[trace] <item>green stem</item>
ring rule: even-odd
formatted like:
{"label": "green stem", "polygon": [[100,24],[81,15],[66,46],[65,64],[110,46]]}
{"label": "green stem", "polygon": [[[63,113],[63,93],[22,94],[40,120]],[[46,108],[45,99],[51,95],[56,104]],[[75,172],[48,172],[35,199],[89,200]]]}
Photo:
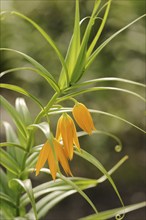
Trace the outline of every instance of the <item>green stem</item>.
{"label": "green stem", "polygon": [[22,191],[20,187],[18,185],[18,191],[16,205],[16,217],[19,216],[20,216],[20,206],[19,208],[20,204],[20,200],[21,192]]}
{"label": "green stem", "polygon": [[71,97],[69,97],[69,100],[71,100],[76,104],[79,102],[75,99]]}
{"label": "green stem", "polygon": [[47,116],[47,113],[48,111],[53,105],[56,101],[56,100],[60,94],[56,92],[53,96],[49,102],[41,112],[39,113],[34,122],[35,124],[39,122],[41,118],[45,115]]}

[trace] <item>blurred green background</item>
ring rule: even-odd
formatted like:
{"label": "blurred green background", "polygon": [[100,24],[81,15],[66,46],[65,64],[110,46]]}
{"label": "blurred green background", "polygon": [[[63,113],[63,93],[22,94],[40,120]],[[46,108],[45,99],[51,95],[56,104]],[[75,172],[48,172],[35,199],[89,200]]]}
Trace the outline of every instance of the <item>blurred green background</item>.
{"label": "blurred green background", "polygon": [[[123,155],[128,155],[130,159],[112,176],[126,205],[136,203],[145,200],[146,175],[145,172],[146,158],[145,143],[145,136],[138,130],[118,120],[99,115],[93,115],[96,128],[104,131],[111,132],[119,137],[123,144],[123,149],[120,153],[115,152],[115,141],[110,138],[103,135],[93,135],[89,137],[83,137],[80,139],[81,147],[94,155],[104,165],[107,170],[111,168]],[[145,83],[145,54],[146,50],[145,27],[145,20],[142,19],[115,38],[98,56],[81,81],[95,78],[106,77],[118,77]],[[75,1],[53,0],[54,1],[44,0],[25,0],[2,0],[1,5],[2,10],[14,10],[23,13],[38,23],[53,39],[63,54],[65,56],[70,39],[72,34],[74,21],[74,11]],[[1,26],[1,46],[19,50],[33,57],[50,71],[57,80],[61,69],[60,63],[53,50],[34,28],[28,23],[15,16],[9,16],[2,21]],[[98,91],[98,92],[86,94],[78,97],[78,100],[86,104],[87,107],[116,114],[134,123],[144,129],[145,125],[144,113],[145,109],[144,103],[139,99],[128,94],[112,91]],[[146,5],[145,0],[115,0],[112,4],[107,23],[101,36],[98,45],[118,30],[139,16],[145,13]],[[20,71],[3,76],[2,82],[10,83],[21,86],[39,98],[45,105],[53,94],[51,87],[39,76],[30,71]],[[92,214],[92,210],[80,195],[74,195],[65,200],[50,211],[45,219],[57,220],[61,219],[68,220],[73,220],[86,215]],[[106,182],[101,185],[86,191],[95,204],[98,210],[101,211],[121,206],[110,184]],[[72,169],[75,176],[98,178],[101,174],[93,167],[90,164],[75,156],[71,164]],[[1,72],[10,68],[29,66],[30,64],[20,56],[10,52],[2,52],[1,59]],[[94,1],[90,0],[80,0],[80,8],[81,18],[90,15],[93,7]],[[126,88],[145,96],[145,91],[139,87],[126,85],[121,83],[109,82],[96,84],[100,86],[118,86],[122,88]],[[146,210],[142,209],[126,215],[125,219],[130,220],[146,219]],[[2,93],[13,105],[18,94],[3,89]],[[33,186],[37,185],[42,182],[48,181],[48,176],[41,175],[37,178],[32,173]],[[36,105],[26,98],[26,101],[34,118],[39,111],[36,107]],[[36,138],[36,144],[45,142],[44,136],[41,133],[37,133]],[[52,129],[55,133],[56,122],[59,116],[53,116],[51,122]],[[2,116],[3,120],[12,121],[3,109]],[[99,25],[98,20],[93,29],[93,37]],[[65,102],[63,106],[72,106],[70,102]],[[82,24],[82,32],[87,23]],[[4,133],[2,130],[2,138],[4,138]]]}

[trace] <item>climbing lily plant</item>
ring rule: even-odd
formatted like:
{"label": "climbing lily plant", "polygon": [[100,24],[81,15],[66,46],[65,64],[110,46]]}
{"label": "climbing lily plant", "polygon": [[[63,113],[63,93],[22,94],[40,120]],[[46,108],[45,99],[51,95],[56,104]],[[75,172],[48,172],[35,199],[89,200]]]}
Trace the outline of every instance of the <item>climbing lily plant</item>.
{"label": "climbing lily plant", "polygon": [[[126,85],[132,84],[136,86],[145,88],[145,85],[127,79],[109,77],[93,79],[89,81],[80,81],[99,54],[109,42],[130,26],[144,17],[144,14],[116,32],[97,47],[97,43],[105,25],[111,5],[111,0],[106,1],[104,5],[100,0],[95,0],[92,12],[90,17],[80,18],[79,0],[75,0],[75,16],[73,32],[67,52],[66,57],[64,57],[51,37],[34,21],[25,15],[15,11],[9,12],[1,12],[1,17],[15,16],[26,21],[36,29],[54,50],[61,63],[62,68],[57,81],[51,73],[43,66],[33,58],[23,52],[9,48],[1,48],[2,53],[15,53],[21,56],[28,61],[30,67],[16,67],[5,71],[1,73],[1,77],[10,73],[23,70],[30,70],[43,77],[54,92],[52,97],[45,106],[39,98],[23,88],[10,84],[2,83],[1,88],[14,91],[31,99],[40,109],[40,111],[33,122],[29,109],[30,107],[26,105],[25,99],[21,97],[17,97],[14,108],[4,97],[1,97],[1,103],[3,107],[11,116],[15,124],[15,129],[7,122],[2,123],[5,129],[6,135],[6,141],[1,143],[0,155],[1,161],[1,190],[0,194],[1,200],[1,219],[40,219],[48,213],[50,209],[67,197],[75,193],[79,193],[89,204],[93,208],[94,214],[81,219],[108,219],[114,217],[117,219],[123,219],[126,213],[136,209],[144,207],[146,203],[142,201],[143,202],[125,207],[120,194],[111,176],[128,158],[126,154],[114,167],[107,171],[99,160],[88,152],[84,150],[84,146],[80,145],[80,137],[82,136],[102,133],[109,136],[115,140],[118,149],[122,148],[122,144],[118,137],[108,132],[97,130],[96,123],[91,116],[94,114],[101,114],[107,117],[115,118],[128,124],[145,133],[145,131],[131,122],[125,119],[113,114],[95,109],[88,109],[85,103],[78,102],[78,96],[85,93],[94,92],[101,90],[115,90],[135,96],[145,102],[144,97],[128,89],[115,87],[92,87],[93,83],[99,82],[114,81],[122,82]],[[120,208],[99,212],[91,200],[83,190],[96,186],[107,180],[108,180],[120,201]],[[102,176],[97,179],[92,179],[79,177],[75,177],[70,167],[71,160],[74,160],[74,154],[84,159],[86,163],[90,163],[94,166],[101,172]],[[30,174],[35,172],[37,179],[40,172],[45,173],[53,179],[33,188]],[[97,17],[100,17],[101,12],[104,12],[99,28],[93,39],[89,41]],[[44,133],[44,142],[40,145],[36,145],[35,135],[38,128]],[[56,125],[56,133],[53,133],[50,123],[54,115],[58,115],[58,121]],[[88,21],[84,34],[81,37],[81,27],[84,20]],[[72,103],[72,107],[65,106],[64,104],[67,99]],[[80,132],[76,131],[76,123],[80,128]],[[26,208],[29,203],[31,204],[31,209]]]}

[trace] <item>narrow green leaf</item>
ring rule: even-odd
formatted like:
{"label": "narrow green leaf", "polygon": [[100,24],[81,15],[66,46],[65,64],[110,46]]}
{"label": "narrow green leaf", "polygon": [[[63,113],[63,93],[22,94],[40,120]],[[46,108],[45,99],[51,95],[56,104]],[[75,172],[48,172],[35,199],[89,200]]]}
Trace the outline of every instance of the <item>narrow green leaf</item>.
{"label": "narrow green leaf", "polygon": [[[122,144],[119,138],[111,133],[105,131],[97,130],[95,131],[93,131],[92,135],[95,134],[102,134],[110,137],[114,139],[118,144],[118,145],[122,151]],[[78,133],[77,131],[77,136],[79,137],[83,136],[88,135],[88,133],[83,131],[79,131]]]}
{"label": "narrow green leaf", "polygon": [[[26,216],[26,220],[36,220],[34,213],[32,211],[28,213],[24,216]],[[21,219],[20,218],[20,220],[21,220]]]}
{"label": "narrow green leaf", "polygon": [[42,110],[43,107],[39,100],[34,96],[22,88],[18,86],[10,84],[6,84],[2,83],[1,85],[0,83],[0,88],[8,89],[19,93],[24,95],[30,98],[34,101],[39,105],[39,108],[40,106]]}
{"label": "narrow green leaf", "polygon": [[22,119],[26,126],[32,123],[31,114],[30,116],[30,111],[29,111],[26,103],[24,99],[22,98],[17,98],[15,102],[15,106],[17,111]]}
{"label": "narrow green leaf", "polygon": [[[109,175],[113,174],[128,158],[127,154],[126,156],[124,156],[121,160],[120,159],[116,165],[113,165],[115,166],[111,168],[108,172]],[[100,183],[104,182],[107,178],[108,179],[106,175],[104,175],[98,179],[97,182]]]}
{"label": "narrow green leaf", "polygon": [[18,144],[19,144],[18,135],[17,137],[16,133],[13,128],[9,122],[3,121],[3,123],[5,130],[6,138],[7,142],[12,142]]}
{"label": "narrow green leaf", "polygon": [[[38,66],[39,68],[40,69],[36,69],[31,67],[20,67],[9,69],[0,73],[0,77],[2,77],[7,74],[10,73],[12,73],[18,71],[25,70],[29,70],[36,73],[41,76],[51,85],[54,89],[54,90],[59,92],[60,91],[59,87],[56,82],[55,83],[55,79],[51,77],[52,75],[45,69],[44,71],[43,68],[45,67],[41,66],[42,67]],[[36,62],[31,62],[33,65],[37,67],[37,64],[34,63],[37,62],[33,59]],[[14,52],[16,52],[15,50],[9,49],[10,50]],[[27,60],[32,61],[31,59],[29,60],[27,56]],[[54,83],[54,87],[52,85],[52,83]],[[21,54],[21,52],[20,51],[20,54],[23,55],[25,54]],[[7,49],[9,48],[5,49],[5,50],[9,50]],[[40,65],[39,62],[38,64]],[[55,84],[56,83],[56,86]]]}
{"label": "narrow green leaf", "polygon": [[79,96],[78,95],[90,92],[99,91],[106,90],[110,90],[122,92],[127,93],[133,95],[137,97],[143,101],[146,102],[146,99],[137,93],[131,91],[126,89],[115,87],[91,87],[93,88],[89,88],[75,92],[71,93],[68,95],[64,96],[64,98],[62,96],[62,99],[66,99],[66,97],[70,96],[69,97]]}
{"label": "narrow green leaf", "polygon": [[68,76],[68,72],[65,61],[63,56],[59,50],[55,43],[51,38],[39,25],[29,18],[23,14],[15,11],[12,11],[11,14],[18,16],[27,21],[35,27],[39,32],[46,40],[54,50],[56,53],[61,62],[62,65],[65,71],[67,83],[68,85],[69,80]]}
{"label": "narrow green leaf", "polygon": [[104,167],[97,159],[90,154],[84,150],[81,150],[80,152],[76,150],[75,149],[75,154],[76,154],[81,157],[83,158],[95,166],[105,175],[111,184],[120,201],[122,205],[123,207],[124,205],[122,199],[115,184],[113,180]]}
{"label": "narrow green leaf", "polygon": [[83,189],[79,189],[81,188],[77,186],[79,185],[77,185],[71,180],[60,174],[60,178],[66,183],[71,186],[72,186],[73,190],[76,190],[88,203],[92,208],[96,214],[98,212],[95,206],[88,196],[81,190]]}
{"label": "narrow green leaf", "polygon": [[109,12],[109,11],[111,4],[111,0],[108,0],[108,2],[106,10],[104,14],[104,16],[102,20],[101,24],[97,32],[97,33],[94,38],[87,52],[86,56],[87,60],[88,58],[91,54],[100,36],[102,32],[106,22]]}
{"label": "narrow green leaf", "polygon": [[[66,184],[63,180],[57,179],[55,182],[51,181],[52,182],[42,184],[42,185],[35,188],[34,191],[38,190],[36,191],[37,194],[41,193],[41,191],[45,189],[47,192],[47,190],[50,191],[50,186],[54,191],[49,194],[45,196],[36,203],[36,205],[38,213],[38,217],[41,218],[46,215],[48,211],[56,205],[65,198],[71,195],[76,192],[78,191],[74,189],[71,188],[74,188],[70,185]],[[91,181],[87,179],[89,186],[89,181],[91,187],[91,182],[94,182],[95,183],[97,181],[91,180]],[[79,180],[80,182],[80,178],[68,178],[77,181]],[[83,179],[83,181],[87,181],[86,180],[86,179]],[[82,178],[81,177],[81,182],[82,180]],[[58,187],[56,186],[61,185]],[[82,185],[83,185],[83,183],[82,181]]]}
{"label": "narrow green leaf", "polygon": [[38,101],[38,99],[29,93],[25,90],[18,86],[9,84],[0,84],[0,88],[3,88],[18,92],[19,93],[24,95],[30,98],[34,101],[42,108],[43,108],[42,104]]}
{"label": "narrow green leaf", "polygon": [[27,137],[27,131],[25,126],[20,117],[15,109],[5,98],[1,96],[1,98],[0,96],[2,106],[6,109],[4,110],[7,110],[12,117],[14,121],[16,124],[16,125],[23,137],[25,140]]}
{"label": "narrow green leaf", "polygon": [[43,123],[36,124],[32,124],[27,128],[38,128],[43,132],[47,139],[48,138],[49,138],[51,133],[49,124],[46,122],[41,122]]}
{"label": "narrow green leaf", "polygon": [[[14,130],[10,124],[10,123],[4,121],[3,124],[5,129],[6,139],[7,142],[13,142],[13,145],[14,143],[19,144],[19,141],[17,136]],[[7,152],[15,159],[17,158],[16,155],[16,153],[15,148],[7,148]],[[4,146],[6,146],[5,144]]]}
{"label": "narrow green leaf", "polygon": [[[74,192],[74,189],[76,191],[88,202],[95,212],[96,213],[97,213],[97,209],[96,208],[90,199],[77,185],[71,180],[67,178],[61,174],[59,174],[59,178],[61,179],[67,184],[71,186],[72,186]],[[47,173],[48,173],[48,169],[44,168],[42,168],[41,171]],[[50,175],[50,172],[49,173]]]}
{"label": "narrow green leaf", "polygon": [[[59,183],[60,185],[61,180],[57,179],[57,180],[54,181],[56,182],[52,181],[46,182],[39,185],[33,188],[34,197],[37,198],[36,193],[38,193],[46,189],[48,189],[54,186],[55,188]],[[23,195],[22,194],[21,200],[21,204],[22,206],[27,204],[28,200],[28,197],[26,193]],[[30,168],[29,170],[31,170]]]}
{"label": "narrow green leaf", "polygon": [[15,67],[17,68],[12,68],[4,71],[0,73],[0,78],[1,78],[7,74],[19,71],[25,70],[29,71],[27,70],[33,71],[37,73],[37,69],[30,67]]}
{"label": "narrow green leaf", "polygon": [[0,205],[1,205],[0,209],[1,207],[0,212],[1,210],[0,215],[0,219],[3,220],[14,219],[14,217],[16,214],[16,208],[6,201],[5,200],[1,200],[1,204]]}
{"label": "narrow green leaf", "polygon": [[[49,193],[51,194],[53,192],[62,192],[66,193],[64,192],[71,190],[71,187],[69,186],[58,186],[56,187],[55,186],[47,188],[35,193],[34,194],[35,199],[43,195],[43,197],[44,199],[46,195],[44,194],[49,194]],[[21,203],[22,207],[23,205],[27,205],[29,202],[28,196],[27,198],[25,193],[25,198],[24,196],[22,200],[21,198]],[[64,190],[65,189],[67,190]]]}
{"label": "narrow green leaf", "polygon": [[0,199],[2,203],[2,199],[3,200],[9,204],[10,205],[16,208],[16,204],[15,204],[13,199],[12,201],[12,198],[6,194],[1,192],[0,193]]}
{"label": "narrow green leaf", "polygon": [[6,173],[1,167],[0,169],[0,179],[1,177],[0,186],[0,191],[8,195],[10,194],[10,190],[8,186],[8,178]]}
{"label": "narrow green leaf", "polygon": [[73,84],[79,80],[83,74],[85,69],[86,58],[87,46],[91,31],[93,26],[96,19],[96,16],[95,16],[98,9],[101,1],[99,0],[95,1],[95,2],[92,14],[90,18],[86,29],[82,40],[79,54],[77,57],[77,61],[75,65],[74,69],[72,73],[71,80],[71,84]]}
{"label": "narrow green leaf", "polygon": [[13,158],[14,157],[9,156],[11,155],[9,154],[5,151],[6,150],[0,149],[0,157],[1,159],[0,164],[4,167],[9,171],[14,174],[17,175],[19,174],[20,170],[19,166]]}
{"label": "narrow green leaf", "polygon": [[26,215],[26,217],[15,217],[14,220],[36,220],[32,218],[32,215],[30,219],[29,216]]}
{"label": "narrow green leaf", "polygon": [[22,146],[18,144],[11,142],[4,142],[0,143],[0,148],[3,147],[10,147],[15,148],[15,147],[20,149],[24,151],[26,151],[26,149]]}
{"label": "narrow green leaf", "polygon": [[101,212],[95,215],[96,214],[85,217],[79,219],[81,220],[105,220],[110,219],[114,217],[117,219],[122,219],[125,215],[125,214],[138,209],[146,207],[146,203],[145,201],[143,202],[127,206],[114,209],[106,211]]}
{"label": "narrow green leaf", "polygon": [[30,179],[27,179],[23,181],[19,179],[12,179],[9,183],[10,187],[13,187],[13,182],[17,182],[25,191],[27,193],[28,197],[30,200],[32,207],[36,220],[38,220],[38,218],[37,214],[35,201],[33,192],[32,187],[32,185]]}
{"label": "narrow green leaf", "polygon": [[[2,143],[1,142],[0,146],[7,146],[7,153],[11,155],[13,158],[19,165],[21,167],[23,159],[22,161],[22,159],[24,155],[24,148],[26,147],[21,146],[17,136],[14,130],[11,125],[7,122],[3,122],[5,129],[6,137],[6,141],[8,142]],[[9,175],[8,175],[10,179],[16,177],[11,174]],[[9,145],[6,145],[6,143],[9,143]],[[17,149],[16,147],[17,145]]]}
{"label": "narrow green leaf", "polygon": [[96,110],[90,110],[92,109],[88,110],[93,113],[101,114],[114,118],[124,122],[139,130],[143,132],[144,133],[146,133],[146,131],[139,127],[127,120],[114,114],[109,113],[107,112]]}
{"label": "narrow green leaf", "polygon": [[[76,191],[74,190],[70,190],[66,192],[55,192],[45,197],[51,201],[46,205],[43,206],[39,211],[38,215],[39,217],[43,217],[48,211],[49,210],[52,208],[65,198],[71,195]],[[53,200],[50,200],[49,196],[51,195],[52,199]],[[59,195],[55,195],[55,193],[57,194]]]}
{"label": "narrow green leaf", "polygon": [[84,82],[73,85],[72,87],[67,90],[66,91],[74,89],[79,88],[82,86],[86,86],[97,82],[112,81],[120,82],[124,83],[131,84],[139,86],[146,88],[146,85],[141,83],[136,82],[131,80],[121,78],[111,77],[106,77],[102,78],[94,79],[88,81],[84,81]]}
{"label": "narrow green leaf", "polygon": [[[36,198],[43,195],[44,194],[45,194],[55,191],[61,191],[65,192],[70,190],[74,190],[73,186],[72,186],[67,183],[63,181],[60,181],[56,183],[55,181],[55,183],[51,181],[51,184],[46,184],[44,185],[43,183],[43,186],[34,188],[34,194]],[[85,189],[89,188],[94,187],[97,185],[97,181],[92,179],[78,178],[67,178],[70,180],[75,184],[81,189]],[[74,191],[77,192],[77,190]],[[58,180],[60,180],[59,178]],[[41,187],[41,191],[40,189]]]}
{"label": "narrow green leaf", "polygon": [[45,78],[51,86],[56,92],[60,92],[60,91],[59,87],[54,78],[43,66],[31,57],[24,53],[20,52],[20,51],[8,48],[0,48],[0,50],[4,51],[8,51],[16,53],[21,55],[27,60],[35,67],[37,68],[37,72],[36,70],[37,73]]}
{"label": "narrow green leaf", "polygon": [[[76,0],[76,7],[75,14],[74,29],[72,37],[70,43],[67,53],[65,61],[68,68],[69,79],[69,81],[75,64],[77,59],[78,53],[80,49],[80,21],[79,4],[79,0]],[[64,69],[62,69],[59,80],[59,84],[61,88],[62,88],[67,86],[67,83],[65,77]]]}
{"label": "narrow green leaf", "polygon": [[[33,152],[28,158],[27,156],[26,163],[26,171],[25,169],[26,173],[29,168],[34,168],[34,167],[37,162],[39,152]],[[43,146],[42,144],[41,147]]]}
{"label": "narrow green leaf", "polygon": [[[62,199],[64,198],[61,198],[60,200],[60,196],[63,196],[65,198],[66,196],[64,192],[58,191],[57,192],[53,192],[39,200],[36,204],[36,206],[38,213],[38,217],[39,219],[45,216],[50,209],[54,206]],[[69,190],[68,195],[70,192]]]}
{"label": "narrow green leaf", "polygon": [[128,28],[136,22],[145,17],[146,15],[145,13],[144,15],[143,15],[139,17],[133,21],[129,23],[129,24],[122,28],[118,31],[115,33],[101,44],[91,55],[87,61],[86,64],[85,69],[87,69],[92,63],[100,52],[108,43],[122,32]]}

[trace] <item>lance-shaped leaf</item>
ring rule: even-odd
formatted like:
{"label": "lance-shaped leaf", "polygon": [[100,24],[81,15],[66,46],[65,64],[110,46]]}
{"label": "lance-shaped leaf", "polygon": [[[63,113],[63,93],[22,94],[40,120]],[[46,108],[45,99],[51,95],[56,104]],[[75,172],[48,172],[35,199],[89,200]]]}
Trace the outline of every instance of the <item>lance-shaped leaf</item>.
{"label": "lance-shaped leaf", "polygon": [[39,128],[43,133],[46,137],[47,138],[49,139],[51,134],[50,127],[48,123],[46,122],[41,122],[43,123],[35,124],[31,124],[29,127],[30,129],[35,128]]}
{"label": "lance-shaped leaf", "polygon": [[24,190],[27,194],[27,195],[30,200],[32,207],[35,218],[35,220],[38,220],[36,208],[36,205],[33,192],[32,187],[32,185],[30,179],[27,179],[23,181],[19,179],[11,179],[13,180],[9,181],[9,184],[12,189],[15,185],[16,187],[16,183],[18,183]]}
{"label": "lance-shaped leaf", "polygon": [[27,21],[35,27],[39,32],[46,40],[54,50],[56,53],[61,62],[62,65],[65,71],[65,72],[67,83],[67,85],[69,80],[68,76],[68,72],[64,58],[57,46],[50,36],[35,22],[34,21],[23,14],[15,11],[12,11],[11,14],[18,16]]}
{"label": "lance-shaped leaf", "polygon": [[85,69],[87,69],[92,63],[100,52],[108,43],[122,32],[138,21],[146,16],[146,14],[143,15],[131,22],[127,25],[119,30],[106,40],[93,52],[86,62],[86,65]]}
{"label": "lance-shaped leaf", "polygon": [[101,212],[99,212],[99,213],[95,215],[91,215],[86,217],[80,218],[80,220],[105,220],[110,219],[115,217],[115,219],[124,219],[122,218],[126,215],[125,214],[138,209],[146,207],[146,203],[145,201],[143,202],[131,205],[126,206],[124,207],[116,208],[114,209]]}
{"label": "lance-shaped leaf", "polygon": [[[79,0],[76,0],[75,18],[74,25],[74,29],[72,37],[70,43],[67,53],[65,61],[68,69],[69,79],[69,81],[75,64],[77,59],[78,54],[80,49],[80,19],[79,4]],[[64,67],[61,72],[59,80],[59,84],[61,88],[66,87],[67,85],[65,74],[65,72]]]}
{"label": "lance-shaped leaf", "polygon": [[121,204],[124,208],[124,205],[121,197],[115,184],[113,180],[104,167],[96,158],[84,150],[81,150],[81,152],[78,151],[78,153],[75,149],[75,153],[81,157],[88,161],[99,169],[107,178],[111,184],[120,201]]}
{"label": "lance-shaped leaf", "polygon": [[15,106],[17,111],[22,119],[26,126],[30,124],[31,124],[32,118],[31,120],[31,116],[26,103],[24,99],[22,98],[17,98],[15,102]]}
{"label": "lance-shaped leaf", "polygon": [[63,97],[62,99],[64,98],[65,100],[67,96],[72,97],[73,97],[78,95],[90,92],[98,91],[107,90],[113,90],[121,92],[128,93],[137,97],[143,101],[146,102],[146,99],[137,93],[130,90],[125,89],[117,87],[109,87],[105,86],[107,87],[95,87],[89,88],[75,92],[73,92],[68,95]]}
{"label": "lance-shaped leaf", "polygon": [[99,78],[86,81],[84,81],[84,82],[73,85],[72,88],[67,88],[69,89],[65,91],[71,90],[85,86],[90,85],[94,83],[107,82],[121,82],[121,83],[134,85],[146,88],[146,85],[142,83],[137,82],[130,80],[122,78],[112,77],[102,77],[104,78]]}
{"label": "lance-shaped leaf", "polygon": [[[104,12],[104,17],[103,18],[100,26],[92,42],[91,43],[89,48],[88,49],[87,53],[86,58],[88,58],[92,52],[101,34],[105,25],[109,12],[109,11],[111,4],[111,0],[108,0],[108,1],[105,13]],[[99,13],[98,11],[97,16]]]}
{"label": "lance-shaped leaf", "polygon": [[[71,193],[77,192],[86,200],[95,212],[96,214],[97,212],[97,210],[95,206],[88,196],[86,195],[80,187],[77,187],[79,186],[75,184],[71,179],[67,178],[64,176],[60,174],[58,174],[60,178],[64,181],[64,183],[71,186],[72,188],[72,190],[67,192],[67,194],[71,195],[70,194],[70,193],[73,194]],[[42,168],[41,171],[46,173],[50,174],[50,170],[46,169],[47,168]],[[62,194],[63,198],[67,197],[65,195],[65,194]],[[61,195],[59,192],[61,191],[58,191],[59,195]],[[58,197],[57,200],[58,202]]]}
{"label": "lance-shaped leaf", "polygon": [[8,111],[15,123],[18,129],[25,140],[26,140],[28,132],[27,134],[27,130],[22,120],[18,114],[16,110],[5,98],[1,96],[1,103],[3,107],[4,107],[6,111]]}
{"label": "lance-shaped leaf", "polygon": [[100,0],[96,0],[94,6],[93,11],[90,18],[86,29],[81,43],[79,54],[77,57],[77,61],[74,67],[74,69],[72,73],[71,80],[71,84],[73,84],[79,80],[83,74],[85,69],[86,59],[87,46],[92,28],[94,24],[96,18],[96,14],[99,7],[101,1]]}
{"label": "lance-shaped leaf", "polygon": [[[7,153],[11,155],[11,156],[19,165],[21,167],[23,161],[22,159],[24,155],[25,151],[24,150],[25,147],[20,145],[20,143],[16,134],[14,130],[11,125],[7,122],[3,122],[6,134],[6,141],[8,142],[4,143],[1,143],[0,146],[7,146]],[[17,176],[10,174],[12,173],[7,173],[7,174],[9,178],[10,179],[15,177]],[[9,143],[9,145],[6,144]]]}
{"label": "lance-shaped leaf", "polygon": [[20,172],[20,168],[18,163],[14,160],[12,156],[9,155],[11,154],[8,154],[5,150],[1,149],[0,150],[0,157],[1,159],[0,164],[4,167],[9,171],[17,176],[17,174],[18,176]]}
{"label": "lance-shaped leaf", "polygon": [[4,193],[0,192],[0,198],[1,202],[5,201],[7,203],[12,206],[16,208],[16,205],[14,201],[11,197]]}
{"label": "lance-shaped leaf", "polygon": [[16,53],[21,55],[27,60],[36,68],[38,73],[46,79],[53,89],[57,92],[61,91],[60,90],[59,87],[56,82],[54,78],[45,68],[46,67],[44,67],[34,59],[26,54],[21,52],[20,51],[8,48],[0,48],[0,50],[4,51],[8,51]]}
{"label": "lance-shaped leaf", "polygon": [[0,86],[0,88],[8,89],[19,93],[24,95],[30,98],[39,105],[39,107],[43,108],[43,107],[39,100],[34,96],[22,88],[18,86],[10,84],[1,83]]}
{"label": "lance-shaped leaf", "polygon": [[0,191],[8,195],[9,195],[11,190],[9,189],[8,184],[8,178],[6,172],[7,171],[4,171],[1,167],[0,170],[0,175],[1,179],[0,184]]}

